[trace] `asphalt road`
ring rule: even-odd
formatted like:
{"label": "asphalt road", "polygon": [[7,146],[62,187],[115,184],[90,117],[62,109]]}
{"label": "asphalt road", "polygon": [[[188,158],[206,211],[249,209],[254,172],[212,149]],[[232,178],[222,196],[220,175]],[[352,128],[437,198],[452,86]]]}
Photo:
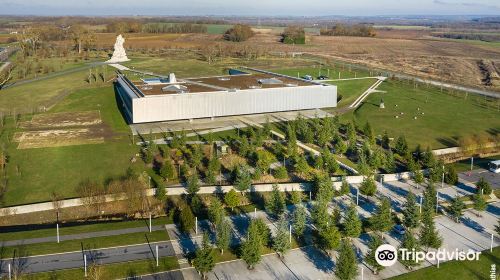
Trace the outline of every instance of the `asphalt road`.
{"label": "asphalt road", "polygon": [[[87,248],[81,251],[69,253],[46,255],[29,257],[22,259],[26,264],[26,272],[32,273],[37,272],[42,272],[56,270],[76,268],[84,266],[84,255],[86,255],[88,264],[95,262],[99,264],[106,264],[131,261],[147,259],[155,260],[154,256],[157,244],[159,247],[159,256],[162,257],[175,255],[172,245],[170,241],[153,243],[149,244],[136,245],[94,250]],[[6,273],[7,267],[10,260],[3,259],[0,264],[2,269],[2,273]]]}
{"label": "asphalt road", "polygon": [[[63,241],[89,238],[111,236],[125,234],[135,233],[140,232],[149,232],[149,227],[137,227],[135,228],[129,228],[103,231],[91,232],[76,234],[64,235],[60,235],[60,241]],[[10,246],[27,245],[48,242],[54,242],[58,239],[54,233],[54,236],[25,239],[14,240],[4,241],[0,244],[4,246]],[[164,230],[164,226],[152,226],[152,231]]]}

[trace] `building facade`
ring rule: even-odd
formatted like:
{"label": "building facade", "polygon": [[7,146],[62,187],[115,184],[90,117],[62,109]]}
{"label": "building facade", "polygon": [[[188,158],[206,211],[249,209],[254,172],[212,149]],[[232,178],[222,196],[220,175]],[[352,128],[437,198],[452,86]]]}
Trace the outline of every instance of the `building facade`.
{"label": "building facade", "polygon": [[122,103],[123,109],[130,123],[144,123],[164,121],[194,119],[288,111],[337,107],[337,86],[314,83],[283,76],[275,76],[267,74],[249,74],[234,76],[225,76],[194,79],[185,79],[175,83],[152,84],[133,82],[119,72],[117,80],[117,90]]}

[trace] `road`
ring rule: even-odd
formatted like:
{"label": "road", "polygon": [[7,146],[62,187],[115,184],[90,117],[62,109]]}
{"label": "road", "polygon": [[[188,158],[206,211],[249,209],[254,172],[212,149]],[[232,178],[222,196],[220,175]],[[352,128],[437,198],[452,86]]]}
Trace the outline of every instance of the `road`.
{"label": "road", "polygon": [[[60,237],[60,241],[74,240],[81,239],[99,237],[111,236],[141,232],[149,232],[149,227],[144,227],[129,228],[113,230],[90,232],[77,234],[61,235]],[[12,240],[2,242],[1,245],[6,246],[10,246],[27,245],[39,243],[50,242],[55,242],[57,239],[56,235],[48,237],[43,237],[26,239]],[[166,228],[163,226],[152,226],[151,230],[154,231],[163,230]]]}
{"label": "road", "polygon": [[[175,255],[172,245],[170,241],[164,241],[155,243],[118,247],[95,250],[87,248],[81,251],[59,254],[44,255],[25,258],[26,266],[26,272],[30,273],[75,268],[82,268],[84,265],[84,255],[86,255],[88,264],[90,264],[93,260],[100,264],[107,264],[145,259],[149,259],[154,260],[155,246],[159,246],[159,256],[162,257]],[[3,259],[2,264],[3,272],[5,272],[7,264],[10,261]]]}

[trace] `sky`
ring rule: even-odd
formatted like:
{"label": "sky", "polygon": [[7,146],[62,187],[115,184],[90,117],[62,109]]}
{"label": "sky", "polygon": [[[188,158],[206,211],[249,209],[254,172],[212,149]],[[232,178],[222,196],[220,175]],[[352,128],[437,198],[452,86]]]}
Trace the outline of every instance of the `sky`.
{"label": "sky", "polygon": [[400,15],[500,15],[500,0],[200,0],[118,0],[0,0],[0,14],[31,15],[162,15],[210,15],[267,16],[278,16],[282,15],[295,16],[319,16],[332,15],[355,16]]}

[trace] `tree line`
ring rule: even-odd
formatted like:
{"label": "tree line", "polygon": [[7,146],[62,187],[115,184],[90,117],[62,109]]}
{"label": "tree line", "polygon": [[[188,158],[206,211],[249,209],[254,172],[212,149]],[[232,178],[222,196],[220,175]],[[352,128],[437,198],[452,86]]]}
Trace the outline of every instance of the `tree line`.
{"label": "tree line", "polygon": [[304,28],[297,26],[288,26],[281,35],[282,37],[281,41],[286,44],[305,44],[306,38]]}
{"label": "tree line", "polygon": [[202,24],[181,23],[177,24],[167,23],[147,23],[142,26],[142,32],[149,33],[207,33],[207,26]]}
{"label": "tree line", "polygon": [[327,36],[346,36],[367,37],[375,37],[376,33],[373,26],[363,24],[347,25],[338,23],[330,27],[322,28],[320,31],[320,35]]}

